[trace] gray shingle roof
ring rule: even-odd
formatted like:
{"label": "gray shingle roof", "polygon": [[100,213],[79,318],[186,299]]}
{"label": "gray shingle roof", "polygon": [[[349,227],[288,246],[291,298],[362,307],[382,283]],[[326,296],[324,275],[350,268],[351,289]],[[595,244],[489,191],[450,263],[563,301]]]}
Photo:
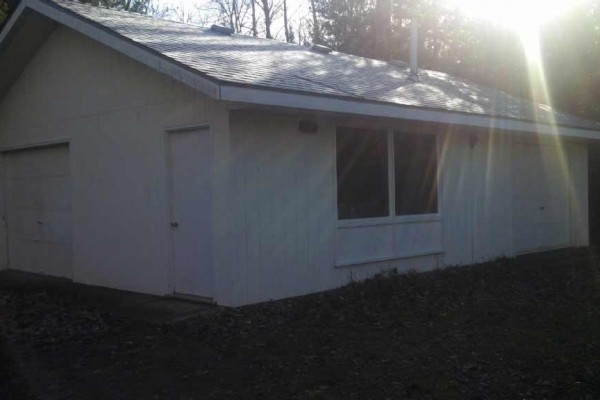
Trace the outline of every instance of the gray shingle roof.
{"label": "gray shingle roof", "polygon": [[600,130],[600,123],[589,121],[511,96],[501,91],[468,82],[440,72],[423,71],[420,81],[412,82],[408,69],[394,64],[336,52],[325,54],[316,53],[303,46],[241,35],[225,36],[196,25],[186,24],[61,0],[53,0],[55,4],[139,44],[151,49],[216,81],[253,86],[275,90],[292,91],[401,105],[549,123],[586,129]]}

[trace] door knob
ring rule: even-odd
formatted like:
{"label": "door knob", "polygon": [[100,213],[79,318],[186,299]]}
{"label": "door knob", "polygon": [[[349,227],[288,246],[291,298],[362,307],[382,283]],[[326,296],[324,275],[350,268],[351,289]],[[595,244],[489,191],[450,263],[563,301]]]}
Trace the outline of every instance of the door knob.
{"label": "door knob", "polygon": [[540,209],[540,210],[544,210],[545,208],[545,206],[541,206]]}
{"label": "door knob", "polygon": [[176,228],[178,227],[178,222],[172,222],[170,223],[171,227]]}

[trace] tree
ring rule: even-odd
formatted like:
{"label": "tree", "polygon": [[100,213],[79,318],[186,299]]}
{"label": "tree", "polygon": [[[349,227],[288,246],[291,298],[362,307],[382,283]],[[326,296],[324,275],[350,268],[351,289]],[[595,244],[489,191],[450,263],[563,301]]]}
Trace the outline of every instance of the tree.
{"label": "tree", "polygon": [[313,20],[315,12],[320,18],[313,27],[319,34],[318,40],[339,51],[368,57],[375,58],[374,48],[375,40],[374,30],[375,30],[374,18],[375,0],[314,0]]}
{"label": "tree", "polygon": [[108,8],[132,12],[136,13],[147,14],[150,4],[151,0],[81,0],[80,2],[85,4],[89,4],[97,6],[102,6]]}
{"label": "tree", "polygon": [[166,19],[172,15],[174,11],[172,7],[167,5],[162,4],[159,2],[150,2],[147,9],[146,14],[155,18]]}
{"label": "tree", "polygon": [[316,43],[321,43],[322,39],[321,38],[321,34],[319,26],[319,19],[317,15],[317,12],[315,0],[310,0],[310,2],[311,6],[310,6],[312,17],[312,30],[313,42]]}
{"label": "tree", "polygon": [[[248,23],[248,18],[251,11],[253,0],[211,0],[211,3],[216,7],[218,15],[219,23],[228,26],[237,33],[245,33]],[[252,21],[252,30],[255,30],[254,25],[255,21]]]}
{"label": "tree", "polygon": [[273,39],[271,28],[274,18],[278,15],[282,8],[283,4],[282,0],[258,0],[257,3],[263,14],[265,30],[265,37],[269,39]]}
{"label": "tree", "polygon": [[283,4],[283,13],[284,21],[285,41],[289,43],[293,41],[293,39],[290,35],[291,27],[289,26],[288,15],[287,4],[287,0],[282,0]]}
{"label": "tree", "polygon": [[375,20],[375,53],[376,58],[386,60],[390,60],[391,20],[392,0],[377,0],[376,3],[374,16]]}
{"label": "tree", "polygon": [[[203,19],[204,15],[208,15],[204,11],[195,7],[187,2],[180,0],[179,3],[170,3],[173,5],[167,7],[162,18],[165,18],[176,21],[186,23],[205,22]],[[161,3],[157,1],[158,5]],[[202,21],[197,21],[200,19]],[[159,15],[158,18],[161,18]]]}
{"label": "tree", "polygon": [[312,38],[311,38],[314,33],[310,20],[307,18],[302,18],[298,21],[296,30],[298,43],[303,46],[309,46],[311,42]]}
{"label": "tree", "polygon": [[546,26],[541,35],[541,44],[545,77],[551,102],[559,108],[600,121],[600,1],[596,0],[582,4]]}
{"label": "tree", "polygon": [[256,37],[258,36],[257,27],[256,5],[256,0],[250,0],[251,4],[251,10],[252,30],[252,34],[255,38]]}
{"label": "tree", "polygon": [[19,2],[19,0],[0,0],[0,26],[3,24],[13,10],[18,6]]}
{"label": "tree", "polygon": [[0,1],[0,24],[3,24],[4,20],[7,18],[8,14],[8,5],[7,3],[2,1],[1,3]]}

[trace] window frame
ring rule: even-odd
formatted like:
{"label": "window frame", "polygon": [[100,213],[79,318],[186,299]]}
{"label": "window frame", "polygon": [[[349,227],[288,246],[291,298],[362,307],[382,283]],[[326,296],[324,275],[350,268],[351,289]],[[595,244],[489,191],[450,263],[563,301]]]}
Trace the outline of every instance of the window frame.
{"label": "window frame", "polygon": [[[337,198],[338,188],[337,163],[334,163],[335,194],[336,207],[335,207],[337,226],[340,228],[404,224],[424,222],[439,221],[442,219],[442,203],[440,200],[440,195],[442,186],[441,181],[441,172],[440,163],[441,147],[440,134],[436,131],[435,127],[428,128],[404,126],[362,123],[349,123],[341,122],[335,124],[334,137],[334,159],[337,155],[337,141],[335,137],[339,128],[374,130],[381,130],[385,131],[387,136],[388,176],[388,189],[389,215],[382,217],[378,217],[354,219],[339,219]],[[424,134],[433,136],[435,141],[436,155],[436,182],[437,212],[435,213],[404,215],[396,215],[396,195],[394,137],[394,133]]]}

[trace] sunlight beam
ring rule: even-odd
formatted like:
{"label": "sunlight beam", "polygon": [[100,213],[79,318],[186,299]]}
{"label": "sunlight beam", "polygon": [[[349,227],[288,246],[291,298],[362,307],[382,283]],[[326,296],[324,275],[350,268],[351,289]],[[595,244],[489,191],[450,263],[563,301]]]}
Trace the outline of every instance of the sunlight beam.
{"label": "sunlight beam", "polygon": [[[552,108],[553,103],[545,72],[540,41],[540,32],[544,24],[587,0],[446,0],[447,5],[458,10],[470,18],[484,20],[509,28],[515,31],[520,39],[527,64],[528,81],[532,99]],[[554,134],[549,138],[544,135],[538,135],[539,144],[552,144],[556,149],[556,154],[552,157],[559,157],[561,180],[568,189],[569,193],[574,194],[571,180],[569,178],[570,173],[569,169],[568,148],[564,146],[559,133],[559,129],[553,116],[549,120],[540,118],[540,108],[536,107],[532,110],[532,119],[541,123],[552,125]],[[488,151],[488,169],[491,164],[491,147]],[[575,204],[579,204],[578,199],[574,199]],[[490,135],[490,146],[493,139]],[[490,133],[495,130],[491,126]],[[488,175],[486,181],[492,177]],[[573,210],[577,213],[582,210]]]}
{"label": "sunlight beam", "polygon": [[530,30],[537,30],[541,25],[565,12],[569,9],[584,1],[585,0],[444,0],[449,7],[457,9],[469,17],[491,21],[516,29],[519,32]]}

